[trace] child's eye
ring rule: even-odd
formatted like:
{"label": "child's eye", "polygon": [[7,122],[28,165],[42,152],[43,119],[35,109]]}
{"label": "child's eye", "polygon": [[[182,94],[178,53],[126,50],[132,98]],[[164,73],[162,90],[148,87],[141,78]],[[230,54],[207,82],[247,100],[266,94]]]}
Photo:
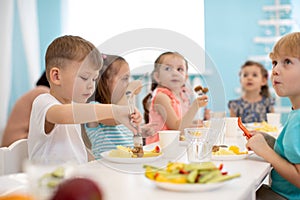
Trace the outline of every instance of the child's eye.
{"label": "child's eye", "polygon": [[277,65],[277,61],[272,61],[272,68],[273,68]]}
{"label": "child's eye", "polygon": [[80,77],[81,79],[85,81],[89,79],[88,78],[81,76]]}
{"label": "child's eye", "polygon": [[255,72],[253,75],[253,77],[257,77],[258,76]]}
{"label": "child's eye", "polygon": [[185,69],[181,68],[176,69],[180,72],[184,72],[184,70]]}
{"label": "child's eye", "polygon": [[171,67],[170,66],[166,66],[165,69],[165,71],[171,71]]}
{"label": "child's eye", "polygon": [[285,59],[284,62],[286,64],[291,64],[291,61],[289,59]]}

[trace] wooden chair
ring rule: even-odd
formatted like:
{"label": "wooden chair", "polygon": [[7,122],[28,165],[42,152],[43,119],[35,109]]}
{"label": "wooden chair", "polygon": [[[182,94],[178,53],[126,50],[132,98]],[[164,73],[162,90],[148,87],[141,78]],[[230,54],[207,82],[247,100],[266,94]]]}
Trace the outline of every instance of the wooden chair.
{"label": "wooden chair", "polygon": [[23,166],[23,162],[28,158],[28,150],[27,139],[21,139],[16,141],[8,147],[1,147],[0,150],[0,175],[2,175],[14,173],[18,173],[24,171],[22,170]]}

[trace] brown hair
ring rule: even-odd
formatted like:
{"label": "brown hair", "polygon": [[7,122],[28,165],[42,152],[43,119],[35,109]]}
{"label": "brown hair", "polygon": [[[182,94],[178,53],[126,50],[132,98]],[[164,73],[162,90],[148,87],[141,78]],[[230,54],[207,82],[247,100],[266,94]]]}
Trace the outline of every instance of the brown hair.
{"label": "brown hair", "polygon": [[153,76],[154,72],[158,71],[161,65],[162,67],[164,57],[168,55],[172,55],[177,56],[181,58],[185,61],[186,69],[187,71],[188,69],[188,63],[186,59],[180,54],[177,52],[165,52],[161,54],[160,54],[156,60],[155,59],[154,65],[154,69],[151,74],[151,81],[152,81],[150,90],[149,94],[147,94],[143,100],[144,116],[145,123],[149,123],[149,114],[150,104],[152,96],[152,92],[155,90],[158,85],[158,83],[154,80]]}
{"label": "brown hair", "polygon": [[287,55],[300,59],[300,32],[293,32],[295,33],[291,33],[284,36],[277,42],[273,48],[273,50],[269,55],[270,58],[273,59],[280,56],[278,55],[281,53],[285,53],[283,54]]}
{"label": "brown hair", "polygon": [[120,71],[121,66],[119,63],[123,62],[127,63],[125,59],[122,57],[114,55],[103,55],[103,66],[100,71],[99,73],[99,77],[97,83],[97,87],[94,94],[89,100],[90,101],[93,99],[101,103],[106,104],[111,104],[111,97],[112,95],[109,89],[109,87],[110,79]]}
{"label": "brown hair", "polygon": [[90,42],[78,36],[65,35],[67,36],[58,37],[48,46],[45,57],[47,78],[49,78],[49,72],[52,67],[57,67],[62,68],[67,66],[70,61],[75,61],[82,62],[86,57],[88,62],[92,64],[95,69],[101,69],[103,61],[100,53],[96,47]]}
{"label": "brown hair", "polygon": [[[246,61],[241,67],[241,71],[239,72],[239,76],[241,76],[241,73],[242,69],[248,66],[252,66],[254,65],[260,68],[261,73],[264,78],[266,78],[267,81],[268,79],[268,72],[262,64],[258,62],[252,61]],[[260,94],[264,97],[270,97],[270,94],[268,84],[267,84],[261,87],[261,89]]]}

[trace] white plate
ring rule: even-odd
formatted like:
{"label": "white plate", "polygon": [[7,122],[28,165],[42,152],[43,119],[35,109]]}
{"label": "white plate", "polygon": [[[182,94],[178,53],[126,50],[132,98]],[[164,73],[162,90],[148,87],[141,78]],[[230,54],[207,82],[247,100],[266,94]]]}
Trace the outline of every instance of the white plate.
{"label": "white plate", "polygon": [[228,181],[221,182],[217,183],[199,184],[179,184],[163,182],[159,182],[151,180],[149,181],[153,182],[157,187],[167,190],[183,192],[200,192],[212,190],[216,189],[225,185]]}
{"label": "white plate", "polygon": [[139,158],[126,158],[110,157],[109,155],[109,151],[101,153],[101,155],[103,158],[104,159],[111,162],[120,163],[130,164],[141,163],[147,163],[152,162],[162,157],[163,154],[162,154],[158,156],[151,157]]}
{"label": "white plate", "polygon": [[252,154],[254,153],[252,151],[248,151],[248,154],[232,155],[212,155],[212,160],[217,160],[221,161],[228,160],[240,160],[245,159],[251,155]]}
{"label": "white plate", "polygon": [[179,145],[182,146],[187,146],[188,145],[188,141],[184,140],[185,141],[179,141]]}
{"label": "white plate", "polygon": [[9,195],[9,194],[18,193],[18,194],[23,193],[28,193],[28,182],[27,177],[25,173],[17,173],[19,174],[14,174],[2,176],[0,176],[0,186],[1,184],[0,192],[0,196]]}
{"label": "white plate", "polygon": [[262,124],[258,122],[256,123],[245,123],[245,127],[250,130],[254,130],[255,128],[259,128],[263,125]]}

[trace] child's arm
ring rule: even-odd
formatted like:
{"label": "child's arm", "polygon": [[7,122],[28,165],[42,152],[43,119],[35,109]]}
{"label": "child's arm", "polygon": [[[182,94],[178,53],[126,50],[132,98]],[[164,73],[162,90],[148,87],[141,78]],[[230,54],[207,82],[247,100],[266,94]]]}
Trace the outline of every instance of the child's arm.
{"label": "child's arm", "polygon": [[257,155],[262,157],[263,158],[268,162],[272,164],[273,168],[284,178],[297,187],[300,188],[300,164],[294,164],[289,162],[276,153],[267,143],[262,134],[256,134],[247,141],[246,147],[249,148],[254,151]]}
{"label": "child's arm", "polygon": [[55,105],[48,109],[46,116],[46,120],[51,123],[54,124],[82,124],[84,123],[98,121],[106,119],[110,119],[114,118],[112,105],[110,104],[79,104],[76,103],[72,104]]}
{"label": "child's arm", "polygon": [[237,117],[237,116],[233,109],[231,107],[230,109],[230,117]]}
{"label": "child's arm", "polygon": [[183,129],[188,127],[192,125],[192,122],[195,116],[198,111],[199,108],[202,107],[206,106],[208,102],[207,101],[208,97],[206,95],[202,95],[198,97],[194,100],[186,114],[183,117],[180,125],[179,130],[183,131]]}
{"label": "child's arm", "polygon": [[115,119],[116,122],[123,124],[136,133],[136,129],[132,125],[129,118],[133,118],[133,123],[137,123],[141,117],[140,113],[136,109],[136,114],[129,116],[128,106],[123,106],[108,104],[79,104],[75,103],[72,104],[55,105],[49,108],[46,115],[46,122],[53,124],[81,124],[91,122],[99,121],[109,119]]}
{"label": "child's arm", "polygon": [[207,99],[207,96],[205,95],[202,96],[197,98],[192,104],[190,108],[182,119],[176,115],[176,113],[171,104],[171,100],[170,99],[166,94],[160,93],[156,95],[156,98],[154,103],[155,105],[155,109],[166,121],[167,126],[171,129],[176,130],[181,130],[183,126],[184,127],[185,127],[191,123],[194,117],[197,112],[199,107],[208,105],[207,104],[207,102],[203,101]]}

